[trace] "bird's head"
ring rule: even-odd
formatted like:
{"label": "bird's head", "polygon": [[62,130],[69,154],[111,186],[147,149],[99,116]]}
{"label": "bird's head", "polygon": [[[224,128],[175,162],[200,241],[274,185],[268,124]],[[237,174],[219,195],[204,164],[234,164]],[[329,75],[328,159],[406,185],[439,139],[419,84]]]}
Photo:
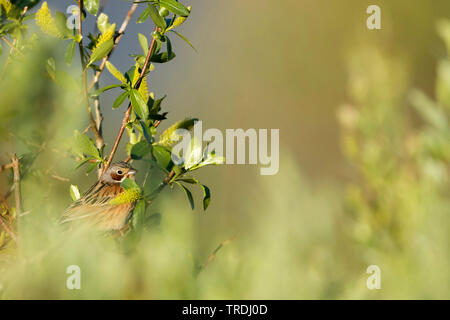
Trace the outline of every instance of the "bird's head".
{"label": "bird's head", "polygon": [[120,161],[122,162],[117,162],[112,164],[102,175],[99,180],[104,183],[113,184],[120,184],[124,179],[129,178],[134,178],[134,174],[137,173],[135,169],[131,167],[131,165],[126,162]]}

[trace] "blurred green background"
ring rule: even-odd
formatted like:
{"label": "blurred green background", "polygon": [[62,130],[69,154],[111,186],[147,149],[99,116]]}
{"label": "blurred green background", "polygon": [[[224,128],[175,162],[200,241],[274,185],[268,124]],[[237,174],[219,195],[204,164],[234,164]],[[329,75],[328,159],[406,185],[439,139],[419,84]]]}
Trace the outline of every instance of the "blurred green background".
{"label": "blurred green background", "polygon": [[[49,42],[21,68],[11,68],[2,77],[0,104],[1,163],[8,163],[8,151],[22,152],[41,150],[23,187],[27,234],[25,262],[0,251],[0,287],[4,298],[133,299],[366,299],[450,298],[450,213],[449,188],[450,132],[448,121],[450,110],[450,72],[447,63],[450,45],[450,26],[438,22],[450,17],[450,2],[443,0],[413,2],[404,0],[376,1],[382,12],[382,30],[371,31],[366,28],[366,9],[374,1],[293,1],[183,1],[192,7],[192,14],[181,30],[198,49],[198,54],[180,40],[172,41],[178,57],[171,63],[159,65],[149,78],[149,88],[159,96],[168,94],[164,109],[170,113],[162,128],[181,118],[193,116],[203,119],[203,128],[280,128],[280,170],[276,176],[260,176],[258,166],[230,165],[207,168],[197,177],[212,190],[212,202],[206,213],[199,207],[192,213],[182,192],[168,190],[150,206],[149,212],[161,214],[161,223],[147,231],[134,251],[123,253],[114,241],[100,239],[54,248],[50,245],[56,236],[49,226],[70,202],[69,186],[76,183],[83,191],[96,180],[95,173],[86,176],[82,170],[74,170],[75,163],[65,148],[75,129],[82,131],[88,124],[84,108],[73,103],[77,98],[41,79],[46,55],[51,54],[63,65],[63,49]],[[150,36],[153,27],[149,19],[145,24],[135,24],[139,9],[110,61],[124,72],[133,62],[129,52],[139,51],[137,32]],[[102,97],[101,104],[105,119],[104,130],[108,151],[124,114],[110,108],[116,96],[113,92]],[[113,22],[121,23],[130,5],[126,1],[106,0],[105,11]],[[65,288],[66,266],[78,264],[82,271],[82,289],[71,291]],[[378,265],[381,269],[381,290],[367,290],[368,265]],[[205,262],[218,245],[227,239],[232,239],[196,277],[195,266]],[[73,1],[49,0],[49,8],[64,11]],[[8,175],[2,172],[0,190],[4,195],[8,190]],[[113,78],[105,71],[101,85],[113,83]],[[50,247],[50,258],[35,257]],[[94,30],[91,16],[84,28]],[[70,179],[66,182],[54,179],[54,175]],[[138,181],[142,181],[144,173],[141,167]],[[118,157],[126,157],[122,147]]]}

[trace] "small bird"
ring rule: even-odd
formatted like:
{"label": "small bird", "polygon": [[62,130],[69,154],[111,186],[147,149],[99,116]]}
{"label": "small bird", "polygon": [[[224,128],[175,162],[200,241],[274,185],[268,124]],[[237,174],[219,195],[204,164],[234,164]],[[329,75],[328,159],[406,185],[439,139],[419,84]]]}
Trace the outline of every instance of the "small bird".
{"label": "small bird", "polygon": [[127,195],[125,190],[121,186],[121,182],[127,178],[134,179],[135,170],[127,162],[116,162],[109,167],[100,177],[98,181],[79,199],[70,205],[63,214],[60,220],[60,224],[69,224],[74,227],[85,227],[104,232],[115,231],[119,231],[125,227],[132,215],[138,197]]}

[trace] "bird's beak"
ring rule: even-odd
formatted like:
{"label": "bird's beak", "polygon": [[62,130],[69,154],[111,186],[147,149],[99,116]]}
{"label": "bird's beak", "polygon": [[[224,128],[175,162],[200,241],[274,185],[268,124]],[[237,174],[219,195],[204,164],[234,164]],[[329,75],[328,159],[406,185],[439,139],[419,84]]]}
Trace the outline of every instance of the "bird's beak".
{"label": "bird's beak", "polygon": [[134,175],[136,172],[137,171],[133,169],[128,172],[128,176],[134,176]]}

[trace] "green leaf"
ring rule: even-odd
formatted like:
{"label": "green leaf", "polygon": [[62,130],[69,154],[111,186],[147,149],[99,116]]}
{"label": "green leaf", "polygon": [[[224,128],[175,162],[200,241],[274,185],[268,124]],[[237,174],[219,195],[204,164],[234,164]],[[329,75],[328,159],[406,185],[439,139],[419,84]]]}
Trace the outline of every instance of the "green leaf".
{"label": "green leaf", "polygon": [[176,134],[176,130],[181,129],[190,130],[198,119],[194,118],[186,118],[188,119],[181,120],[177,122],[164,131],[160,136],[160,138],[158,142],[159,145],[163,146],[170,147],[179,142],[182,137],[181,135]]}
{"label": "green leaf", "polygon": [[150,7],[146,7],[148,8],[145,8],[139,17],[138,16],[137,23],[142,23],[146,21],[150,14],[150,9],[151,11]]}
{"label": "green leaf", "polygon": [[148,107],[146,102],[143,98],[139,91],[135,89],[131,89],[130,92],[130,98],[132,105],[133,109],[139,117],[143,120],[147,120],[149,116],[149,114]]}
{"label": "green leaf", "polygon": [[106,86],[97,90],[90,94],[90,97],[97,97],[102,93],[105,91],[115,88],[123,86],[122,84],[114,84],[112,85]]}
{"label": "green leaf", "polygon": [[120,185],[124,190],[137,189],[141,190],[140,189],[140,188],[135,181],[129,178],[127,178],[123,180]]}
{"label": "green leaf", "polygon": [[184,155],[184,167],[187,171],[193,167],[198,164],[202,161],[202,144],[201,142],[198,138],[194,137],[191,140],[188,150],[186,155]]}
{"label": "green leaf", "polygon": [[182,177],[184,178],[176,179],[176,181],[180,181],[191,184],[197,184],[200,182],[196,179],[191,177]]}
{"label": "green leaf", "polygon": [[77,43],[74,39],[73,41],[71,41],[66,50],[65,55],[65,61],[68,66],[70,66],[73,60]]}
{"label": "green leaf", "polygon": [[151,59],[150,60],[151,62],[160,63],[165,63],[172,60],[176,57],[175,53],[171,52],[173,53],[169,56],[167,52],[163,52],[165,53],[160,53],[156,55],[152,55]]}
{"label": "green leaf", "polygon": [[176,28],[182,24],[186,21],[186,17],[177,17],[172,24],[166,31],[169,31]]}
{"label": "green leaf", "polygon": [[161,109],[161,104],[164,100],[166,97],[166,95],[161,98],[156,100],[151,103],[152,100],[149,99],[149,103],[147,104],[151,105],[150,113],[153,114],[157,114]]}
{"label": "green leaf", "polygon": [[98,159],[100,159],[100,155],[98,149],[94,146],[94,141],[87,136],[76,131],[75,135],[74,148],[74,152],[79,155],[79,156],[84,157],[84,155],[88,155]]}
{"label": "green leaf", "polygon": [[131,67],[125,74],[125,78],[127,79],[127,84],[128,82],[131,86],[133,79],[134,81],[134,76],[136,68],[135,66]]}
{"label": "green leaf", "polygon": [[140,141],[133,145],[130,152],[130,155],[132,159],[137,160],[141,159],[149,153],[151,152],[152,148],[152,146],[145,140],[141,141]]}
{"label": "green leaf", "polygon": [[75,185],[71,185],[70,188],[70,195],[73,201],[76,201],[81,198],[80,192],[77,186]]}
{"label": "green leaf", "polygon": [[125,77],[113,64],[108,61],[106,63],[106,67],[108,70],[113,76],[124,84],[128,83]]}
{"label": "green leaf", "polygon": [[210,189],[205,185],[202,184],[200,185],[203,191],[203,209],[205,210],[207,209],[209,205],[211,200],[211,196]]}
{"label": "green leaf", "polygon": [[181,183],[175,182],[178,186],[183,189],[188,199],[192,210],[194,210],[194,200],[191,191],[188,189],[183,185]]}
{"label": "green leaf", "polygon": [[99,30],[100,30],[102,34],[106,32],[111,25],[109,22],[109,18],[105,13],[101,13],[97,19],[97,26]]}
{"label": "green leaf", "polygon": [[166,22],[164,18],[160,16],[159,12],[154,5],[150,3],[148,6],[149,14],[156,26],[162,29],[163,31],[167,27]]}
{"label": "green leaf", "polygon": [[143,51],[145,56],[149,53],[148,52],[149,47],[147,38],[142,34],[140,32],[138,35],[139,42],[141,47]]}
{"label": "green leaf", "polygon": [[190,12],[185,6],[178,2],[174,0],[160,0],[159,2],[161,6],[165,7],[167,9],[173,13],[180,16],[187,17],[190,13]]}
{"label": "green leaf", "polygon": [[121,106],[126,99],[129,95],[129,92],[127,91],[125,92],[124,92],[120,95],[118,97],[114,102],[112,108],[115,109],[116,109]]}
{"label": "green leaf", "polygon": [[146,218],[146,201],[144,200],[140,200],[142,201],[138,201],[133,211],[132,225],[134,230],[138,232],[142,230],[145,225],[147,219]]}
{"label": "green leaf", "polygon": [[189,40],[190,39],[188,39],[184,36],[178,32],[174,30],[169,30],[174,33],[182,39],[196,52],[198,52],[197,50]]}
{"label": "green leaf", "polygon": [[87,11],[93,15],[96,15],[98,11],[99,7],[99,0],[84,0],[84,6]]}
{"label": "green leaf", "polygon": [[67,28],[67,18],[63,12],[57,11],[55,15],[55,20],[56,26],[58,30],[64,38],[68,38],[72,37],[72,32],[71,30]]}
{"label": "green leaf", "polygon": [[103,58],[109,54],[114,45],[114,41],[115,40],[111,39],[103,43],[92,51],[88,65],[88,66],[97,61]]}
{"label": "green leaf", "polygon": [[166,36],[166,40],[167,50],[168,57],[171,57],[173,54],[171,41],[170,41],[169,37]]}
{"label": "green leaf", "polygon": [[154,145],[152,149],[152,153],[158,165],[162,168],[166,170],[168,170],[171,163],[171,154],[168,150],[163,147],[156,145]]}

